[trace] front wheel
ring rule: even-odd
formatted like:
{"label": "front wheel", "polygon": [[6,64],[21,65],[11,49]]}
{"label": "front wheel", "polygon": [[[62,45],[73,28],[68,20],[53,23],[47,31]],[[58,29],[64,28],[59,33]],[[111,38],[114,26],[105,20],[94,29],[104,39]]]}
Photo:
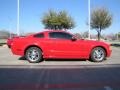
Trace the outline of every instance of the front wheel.
{"label": "front wheel", "polygon": [[27,60],[31,63],[37,63],[41,61],[42,61],[42,53],[40,49],[36,47],[31,47],[27,49],[25,56]]}
{"label": "front wheel", "polygon": [[100,47],[97,47],[93,49],[91,53],[90,59],[95,62],[103,62],[101,61],[105,60],[106,56],[106,53],[104,49]]}

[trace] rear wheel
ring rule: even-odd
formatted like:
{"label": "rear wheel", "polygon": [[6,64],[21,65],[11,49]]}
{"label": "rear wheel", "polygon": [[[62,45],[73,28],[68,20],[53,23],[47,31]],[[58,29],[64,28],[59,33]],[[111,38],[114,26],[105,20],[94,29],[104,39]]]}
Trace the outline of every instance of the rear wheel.
{"label": "rear wheel", "polygon": [[93,49],[91,53],[90,59],[95,62],[103,62],[101,61],[105,60],[106,56],[106,53],[104,49],[100,47],[97,47]]}
{"label": "rear wheel", "polygon": [[40,49],[36,47],[31,47],[29,48],[28,48],[25,54],[26,59],[31,63],[37,63],[41,61],[42,61],[42,53]]}

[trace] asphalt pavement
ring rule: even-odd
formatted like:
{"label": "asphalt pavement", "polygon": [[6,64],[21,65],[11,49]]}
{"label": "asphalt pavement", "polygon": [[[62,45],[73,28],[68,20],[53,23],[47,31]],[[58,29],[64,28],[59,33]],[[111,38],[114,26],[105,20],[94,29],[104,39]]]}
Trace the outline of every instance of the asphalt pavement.
{"label": "asphalt pavement", "polygon": [[76,68],[70,68],[72,67],[66,68],[30,68],[0,68],[0,90],[120,90],[120,66],[113,67],[111,66],[105,67],[101,67],[95,68],[87,67],[81,68],[80,66],[76,66]]}

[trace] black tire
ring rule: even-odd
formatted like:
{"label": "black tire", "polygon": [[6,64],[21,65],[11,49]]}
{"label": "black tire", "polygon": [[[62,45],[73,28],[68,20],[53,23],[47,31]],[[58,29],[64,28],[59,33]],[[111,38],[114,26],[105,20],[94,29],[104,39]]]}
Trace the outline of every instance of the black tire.
{"label": "black tire", "polygon": [[27,49],[25,55],[26,59],[31,63],[37,63],[41,61],[42,61],[42,52],[39,48],[35,47],[31,47]]}
{"label": "black tire", "polygon": [[94,62],[101,62],[105,60],[106,58],[106,54],[105,50],[101,47],[97,47],[93,49],[90,56],[90,60]]}

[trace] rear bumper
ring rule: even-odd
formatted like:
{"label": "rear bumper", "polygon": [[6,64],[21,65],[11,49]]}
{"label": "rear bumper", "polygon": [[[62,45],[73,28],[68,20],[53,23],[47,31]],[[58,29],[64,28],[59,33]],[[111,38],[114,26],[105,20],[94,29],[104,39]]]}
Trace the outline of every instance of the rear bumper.
{"label": "rear bumper", "polygon": [[24,51],[19,49],[15,49],[11,48],[12,53],[15,55],[24,56]]}

